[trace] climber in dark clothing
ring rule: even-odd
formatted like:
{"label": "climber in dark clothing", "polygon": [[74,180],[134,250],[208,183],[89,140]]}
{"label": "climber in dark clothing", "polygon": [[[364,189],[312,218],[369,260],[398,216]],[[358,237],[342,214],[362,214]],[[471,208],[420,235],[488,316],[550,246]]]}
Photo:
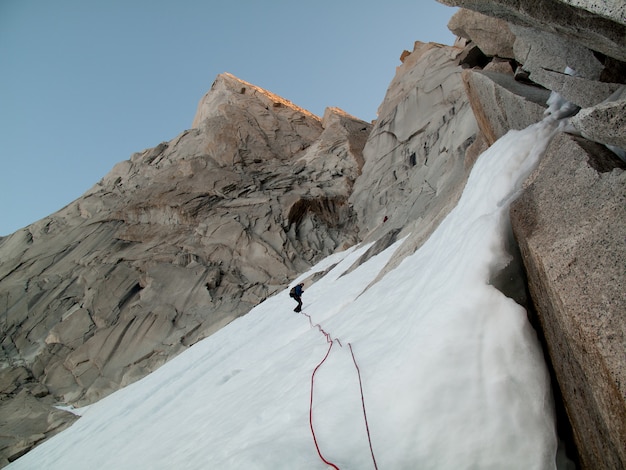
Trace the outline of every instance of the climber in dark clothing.
{"label": "climber in dark clothing", "polygon": [[304,291],[303,290],[304,283],[300,283],[292,288],[289,293],[290,297],[294,298],[298,303],[297,307],[294,310],[294,312],[299,312],[301,311],[302,303],[301,297]]}

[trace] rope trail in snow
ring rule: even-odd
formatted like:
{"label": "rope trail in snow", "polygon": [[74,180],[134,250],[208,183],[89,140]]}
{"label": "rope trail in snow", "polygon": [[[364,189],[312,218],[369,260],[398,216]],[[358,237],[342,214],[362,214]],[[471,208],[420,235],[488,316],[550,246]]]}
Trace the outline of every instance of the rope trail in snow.
{"label": "rope trail in snow", "polygon": [[309,419],[310,427],[316,449],[319,456],[322,461],[334,469],[339,470],[339,467],[329,461],[322,455],[315,433],[313,423],[313,402],[314,380],[316,372],[327,359],[334,343],[330,340],[328,350],[325,356],[321,362],[316,366],[312,374],[311,379],[310,406],[309,415]]}
{"label": "rope trail in snow", "polygon": [[365,403],[361,378],[360,370],[357,363],[351,343],[347,343],[349,347],[356,370],[358,375],[361,398],[363,413],[366,429],[371,455],[375,469],[378,469],[375,458],[373,449],[367,417]]}
{"label": "rope trail in snow", "polygon": [[[334,469],[339,470],[339,467],[329,461],[322,455],[315,433],[313,423],[313,401],[315,374],[326,360],[330,354],[332,347],[335,342],[341,347],[343,347],[339,339],[334,338],[318,324],[314,324],[311,316],[304,312],[299,312],[303,315],[307,317],[312,328],[317,328],[324,337],[329,345],[328,351],[322,361],[317,365],[313,371],[311,378],[310,406],[309,415],[309,422],[312,435],[317,452],[322,461]],[[358,379],[363,413],[369,446],[373,463],[375,470],[378,470],[372,444],[370,432],[367,417],[362,383],[360,369],[357,363],[351,343],[347,343],[357,372]]]}

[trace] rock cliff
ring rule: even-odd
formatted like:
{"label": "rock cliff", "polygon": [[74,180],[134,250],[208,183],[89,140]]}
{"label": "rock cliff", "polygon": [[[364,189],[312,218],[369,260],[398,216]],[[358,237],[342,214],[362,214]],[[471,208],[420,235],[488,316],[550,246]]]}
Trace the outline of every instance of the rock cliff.
{"label": "rock cliff", "polygon": [[493,279],[496,285],[534,311],[573,435],[573,455],[583,468],[625,468],[626,394],[624,297],[626,172],[618,156],[624,143],[626,19],[622,2],[558,1],[536,2],[449,0],[440,2],[461,7],[448,26],[459,38],[453,47],[416,42],[412,51],[405,51],[373,125],[331,107],[320,118],[265,90],[227,74],[219,75],[199,104],[192,128],[119,164],[87,193],[60,211],[0,241],[0,325],[2,336],[0,383],[0,453],[6,464],[72,422],[75,416],[53,407],[60,402],[82,407],[146,375],[172,357],[288,285],[289,281],[325,256],[361,241],[375,241],[366,258],[403,236],[404,242],[386,269],[390,269],[422,244],[456,203],[477,155],[511,129],[520,129],[542,119],[551,90],[571,102],[569,133],[555,139],[512,210],[512,227],[520,249],[519,259]]}
{"label": "rock cliff", "polygon": [[[322,119],[275,95],[223,73],[201,101],[192,128],[170,141],[139,153],[118,165],[86,194],[58,212],[0,241],[0,293],[3,367],[0,372],[3,456],[12,459],[73,420],[73,416],[51,407],[56,401],[77,406],[89,404],[147,374],[169,359],[284,287],[293,277],[332,252],[357,242],[357,227],[347,201],[363,164],[362,149],[372,126],[337,109],[328,109]],[[29,414],[29,426],[23,423],[25,403],[38,409]]]}
{"label": "rock cliff", "polygon": [[[539,119],[544,91],[554,91],[569,102],[569,129],[551,143],[543,160],[530,178],[520,198],[512,205],[511,218],[514,234],[519,245],[538,328],[544,339],[549,360],[554,370],[555,386],[563,401],[564,412],[570,424],[581,468],[626,468],[626,316],[626,298],[624,292],[626,257],[626,169],[624,148],[626,133],[626,5],[620,1],[603,2],[554,0],[541,2],[442,0],[445,4],[464,7],[450,22],[450,28],[469,42],[468,49],[477,48],[482,53],[464,54],[474,60],[464,73],[466,88],[483,136],[489,142],[511,129],[526,125]],[[481,70],[476,69],[478,55],[483,63],[492,61]],[[501,67],[505,61],[511,68]]]}

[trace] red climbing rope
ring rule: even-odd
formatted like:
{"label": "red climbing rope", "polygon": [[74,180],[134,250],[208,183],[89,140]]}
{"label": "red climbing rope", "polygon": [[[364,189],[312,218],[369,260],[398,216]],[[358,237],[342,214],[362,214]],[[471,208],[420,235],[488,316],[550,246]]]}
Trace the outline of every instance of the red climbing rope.
{"label": "red climbing rope", "polygon": [[358,377],[362,404],[363,413],[366,429],[370,450],[374,466],[376,470],[378,469],[373,449],[367,417],[365,404],[362,383],[361,377],[360,370],[356,361],[351,343],[348,344],[357,373]]}
{"label": "red climbing rope", "polygon": [[[337,466],[324,458],[319,447],[313,425],[313,402],[314,380],[316,372],[329,356],[334,342],[338,343],[340,347],[344,347],[338,339],[335,339],[318,324],[314,324],[311,316],[304,312],[299,312],[307,317],[312,328],[316,328],[325,336],[329,346],[327,353],[321,362],[317,365],[313,371],[311,378],[310,406],[309,415],[310,428],[318,454],[322,461],[333,468],[339,470]],[[347,343],[357,372],[360,390],[363,413],[367,435],[370,450],[373,463],[375,470],[378,470],[377,464],[374,454],[369,427],[366,411],[361,375],[359,367],[357,363],[351,343]]]}
{"label": "red climbing rope", "polygon": [[310,426],[311,431],[316,449],[318,454],[322,461],[333,468],[339,470],[339,467],[324,458],[319,447],[316,437],[313,424],[313,401],[314,381],[315,375],[320,366],[325,362],[329,355],[333,345],[333,341],[330,341],[330,345],[326,354],[322,361],[316,366],[312,374],[311,379],[310,406],[309,418]]}
{"label": "red climbing rope", "polygon": [[[331,342],[335,341],[331,336],[331,335],[324,330],[319,324],[314,324],[311,316],[308,314],[304,312],[299,312],[301,313],[308,318],[311,327],[313,328],[317,328],[326,338],[327,342]],[[338,339],[336,341],[340,344],[338,345],[342,346]]]}

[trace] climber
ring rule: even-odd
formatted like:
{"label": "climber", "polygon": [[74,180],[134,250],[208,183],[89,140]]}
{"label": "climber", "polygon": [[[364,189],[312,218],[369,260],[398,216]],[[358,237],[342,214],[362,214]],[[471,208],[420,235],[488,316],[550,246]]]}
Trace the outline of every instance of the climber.
{"label": "climber", "polygon": [[297,307],[294,310],[294,312],[299,312],[301,311],[302,303],[301,297],[304,291],[303,290],[304,283],[300,283],[293,287],[290,291],[289,295],[297,301],[298,303]]}

